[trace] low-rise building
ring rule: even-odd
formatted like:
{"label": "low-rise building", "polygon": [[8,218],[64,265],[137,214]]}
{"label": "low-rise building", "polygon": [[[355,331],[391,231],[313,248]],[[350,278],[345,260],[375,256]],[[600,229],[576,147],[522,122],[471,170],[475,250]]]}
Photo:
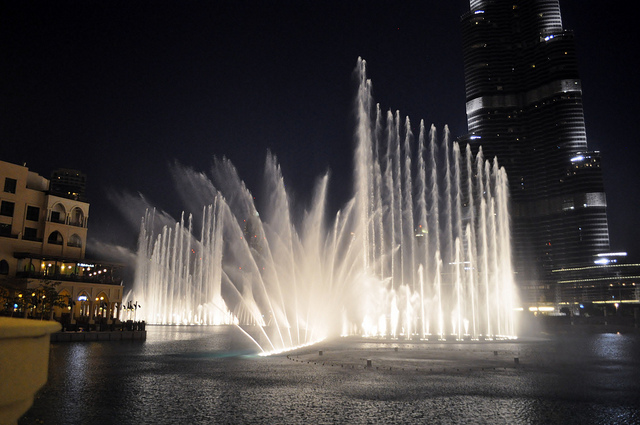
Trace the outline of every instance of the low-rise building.
{"label": "low-rise building", "polygon": [[[118,274],[122,266],[117,264],[85,259],[88,225],[89,203],[75,191],[50,191],[50,181],[24,166],[0,161],[0,283],[5,282],[5,302],[4,311],[32,317],[44,303],[39,297],[46,297],[46,292],[38,289],[48,288],[48,294],[54,287],[57,299],[46,313],[59,320],[72,324],[78,322],[94,323],[98,322],[111,323],[122,307],[123,287]],[[77,175],[83,184],[82,191],[84,196],[84,175],[78,171]],[[66,176],[72,175],[75,171],[65,169]]]}

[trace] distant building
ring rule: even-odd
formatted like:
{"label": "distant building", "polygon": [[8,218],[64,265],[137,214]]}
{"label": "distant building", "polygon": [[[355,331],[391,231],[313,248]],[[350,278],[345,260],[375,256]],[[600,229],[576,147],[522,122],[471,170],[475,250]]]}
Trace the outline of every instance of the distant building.
{"label": "distant building", "polygon": [[552,271],[558,285],[560,305],[566,305],[576,314],[581,313],[577,306],[587,303],[606,304],[615,305],[617,309],[620,305],[631,304],[637,305],[640,298],[640,264],[632,264],[625,262],[626,253],[622,252],[598,254],[593,260],[592,264],[585,266],[556,269]]}
{"label": "distant building", "polygon": [[57,169],[52,172],[50,183],[50,193],[64,197],[77,200],[85,201],[86,175],[78,170],[66,169]]}
{"label": "distant building", "polygon": [[[462,26],[468,126],[469,133],[460,139],[463,144],[469,144],[475,152],[481,145],[486,159],[498,156],[498,162],[507,169],[512,203],[512,230],[516,276],[523,300],[528,304],[564,302],[566,281],[578,279],[577,274],[583,273],[582,279],[588,279],[596,255],[609,252],[609,237],[605,195],[599,153],[589,151],[583,114],[581,82],[579,77],[573,32],[563,28],[558,0],[470,0],[470,12],[462,16]],[[560,278],[556,270],[574,270],[572,279]]]}
{"label": "distant building", "polygon": [[75,171],[61,179],[57,191],[51,190],[52,182],[23,166],[0,161],[0,254],[0,284],[4,281],[5,287],[12,288],[3,310],[20,310],[19,315],[31,315],[37,300],[25,304],[24,299],[31,291],[44,286],[54,287],[64,302],[52,311],[55,318],[73,323],[80,321],[91,323],[99,320],[108,324],[122,306],[123,287],[117,275],[119,265],[93,261],[85,259],[89,211],[89,203],[84,199],[85,175]]}

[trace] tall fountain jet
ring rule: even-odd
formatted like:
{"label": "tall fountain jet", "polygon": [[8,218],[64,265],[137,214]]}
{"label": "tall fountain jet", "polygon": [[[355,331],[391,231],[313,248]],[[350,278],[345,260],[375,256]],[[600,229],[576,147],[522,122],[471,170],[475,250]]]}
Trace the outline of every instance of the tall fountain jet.
{"label": "tall fountain jet", "polygon": [[383,113],[373,100],[364,60],[357,60],[359,86],[356,102],[357,115],[353,198],[330,220],[326,215],[328,174],[318,180],[310,207],[298,221],[294,220],[282,174],[275,156],[268,152],[264,175],[264,197],[269,203],[259,212],[252,195],[228,159],[215,159],[210,176],[176,165],[172,172],[190,204],[201,204],[200,211],[169,226],[157,226],[153,210],[142,219],[133,297],[143,306],[137,316],[153,324],[236,324],[266,352],[283,350],[339,335],[424,339],[491,339],[515,336],[514,318],[515,294],[511,261],[507,176],[496,160],[485,161],[480,150],[476,157],[451,142],[447,127],[440,139],[433,125],[428,131],[421,121],[416,142],[409,119],[391,111]]}

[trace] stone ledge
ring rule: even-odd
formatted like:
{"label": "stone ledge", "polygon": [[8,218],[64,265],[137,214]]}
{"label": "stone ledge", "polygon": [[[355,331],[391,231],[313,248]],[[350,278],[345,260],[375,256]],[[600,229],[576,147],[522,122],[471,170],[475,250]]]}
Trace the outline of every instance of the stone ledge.
{"label": "stone ledge", "polygon": [[74,342],[97,341],[109,341],[132,340],[146,340],[147,332],[145,331],[100,331],[96,332],[60,332],[52,333],[49,340],[53,343],[64,342]]}
{"label": "stone ledge", "polygon": [[16,424],[21,415],[25,413],[32,404],[35,393],[47,382],[50,339],[48,334],[58,331],[62,326],[57,322],[10,318],[0,318],[0,424]]}
{"label": "stone ledge", "polygon": [[0,317],[0,340],[11,338],[20,338],[39,337],[59,331],[61,329],[61,325],[57,322],[53,321],[46,321],[14,318]]}

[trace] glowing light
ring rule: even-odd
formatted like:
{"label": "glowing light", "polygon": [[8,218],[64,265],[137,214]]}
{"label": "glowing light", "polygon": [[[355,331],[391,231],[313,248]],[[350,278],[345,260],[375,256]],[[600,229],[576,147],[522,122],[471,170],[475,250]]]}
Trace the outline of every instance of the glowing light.
{"label": "glowing light", "polygon": [[600,253],[596,255],[599,257],[606,257],[623,256],[627,256],[627,253],[625,252],[615,252],[613,253]]}
{"label": "glowing light", "polygon": [[580,162],[584,160],[584,156],[580,155],[577,156],[572,158],[571,157],[571,162]]}
{"label": "glowing light", "polygon": [[532,312],[550,312],[554,311],[554,307],[550,307],[544,306],[539,307],[531,306],[533,307],[529,307],[529,311]]}

